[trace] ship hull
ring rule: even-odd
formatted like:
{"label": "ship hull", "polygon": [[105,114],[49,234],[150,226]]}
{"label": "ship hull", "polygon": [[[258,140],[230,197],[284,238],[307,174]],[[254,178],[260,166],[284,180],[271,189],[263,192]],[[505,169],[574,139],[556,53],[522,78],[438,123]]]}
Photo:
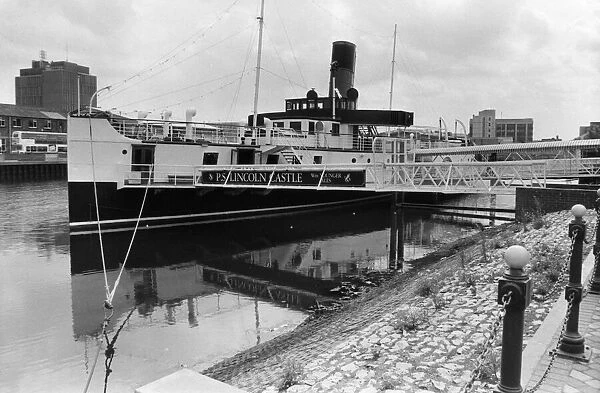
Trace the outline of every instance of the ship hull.
{"label": "ship hull", "polygon": [[[341,191],[331,190],[326,191],[312,190],[265,190],[244,188],[234,189],[193,187],[187,188],[149,188],[144,202],[145,187],[118,189],[116,182],[98,182],[96,185],[101,229],[114,231],[134,229],[143,203],[143,209],[138,227],[143,229],[240,220],[297,213],[315,210],[364,205],[389,201],[389,193],[384,193],[346,190]],[[68,182],[69,218],[71,233],[90,233],[98,230],[93,182]]]}

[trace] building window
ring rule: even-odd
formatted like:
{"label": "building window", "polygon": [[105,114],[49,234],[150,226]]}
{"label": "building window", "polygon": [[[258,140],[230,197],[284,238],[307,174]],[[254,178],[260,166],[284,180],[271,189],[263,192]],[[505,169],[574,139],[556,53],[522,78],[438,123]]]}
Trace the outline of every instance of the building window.
{"label": "building window", "polygon": [[22,120],[19,118],[13,118],[12,121],[12,126],[15,127],[22,127]]}
{"label": "building window", "polygon": [[295,130],[297,131],[301,131],[302,126],[301,128],[302,123],[299,121],[291,121],[290,124],[290,128]]}
{"label": "building window", "polygon": [[46,123],[44,128],[47,129],[51,129],[52,127],[52,125],[51,120],[46,120]]}
{"label": "building window", "polygon": [[331,134],[334,136],[338,136],[340,135],[339,128],[339,123],[332,123]]}
{"label": "building window", "polygon": [[5,127],[6,127],[5,123],[5,119],[4,117],[0,117],[0,127],[4,128]]}
{"label": "building window", "polygon": [[37,128],[37,120],[35,119],[30,119],[29,124],[29,128]]}

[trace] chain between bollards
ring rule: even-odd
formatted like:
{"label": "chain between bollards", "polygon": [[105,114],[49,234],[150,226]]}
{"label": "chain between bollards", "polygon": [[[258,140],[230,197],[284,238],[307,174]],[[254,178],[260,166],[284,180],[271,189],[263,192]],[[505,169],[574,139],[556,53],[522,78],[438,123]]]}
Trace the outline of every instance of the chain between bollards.
{"label": "chain between bollards", "polygon": [[477,359],[477,366],[472,370],[469,381],[464,385],[461,392],[466,393],[470,392],[473,387],[474,381],[479,377],[486,358],[492,346],[495,342],[500,325],[506,312],[506,307],[510,304],[512,293],[512,290],[502,296],[502,308],[498,314],[496,319],[490,331],[490,335],[484,344],[482,350]]}
{"label": "chain between bollards", "polygon": [[565,316],[563,320],[561,331],[554,349],[550,352],[551,358],[549,363],[542,376],[538,382],[531,388],[526,390],[527,393],[532,393],[537,391],[548,375],[551,369],[558,354],[558,350],[562,340],[568,321],[570,317],[574,299],[574,294],[572,294],[569,296],[567,308]]}

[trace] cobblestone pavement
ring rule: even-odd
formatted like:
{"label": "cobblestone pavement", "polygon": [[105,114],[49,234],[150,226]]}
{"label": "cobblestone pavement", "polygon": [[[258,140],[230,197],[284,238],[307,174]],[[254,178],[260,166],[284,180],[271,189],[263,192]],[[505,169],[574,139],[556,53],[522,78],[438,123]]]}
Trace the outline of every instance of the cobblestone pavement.
{"label": "cobblestone pavement", "polygon": [[[522,243],[538,260],[548,255],[567,261],[565,250],[570,243],[565,226],[572,216],[566,211],[545,216],[546,224],[542,229],[524,231],[515,226],[502,232],[492,232],[492,243],[458,249],[455,255],[439,262],[395,277],[381,287],[372,290],[339,312],[309,321],[292,332],[253,348],[201,372],[206,375],[251,392],[355,392],[359,393],[392,392],[403,393],[460,392],[469,380],[500,313],[500,306],[496,303],[497,279],[504,270],[502,255],[508,244]],[[597,352],[589,364],[572,364],[564,359],[558,359],[538,392],[600,392],[600,368],[597,364]],[[563,289],[555,286],[551,296],[538,293],[526,311],[524,344],[531,339],[552,308]],[[598,307],[598,295],[588,295],[582,303],[580,333],[593,336],[585,342],[600,351],[600,311]],[[471,392],[491,392],[499,374],[499,340],[490,340],[494,343],[491,353],[482,362],[481,373]],[[530,380],[535,383],[545,370],[549,357],[543,355]],[[423,293],[423,287],[437,287],[434,295]],[[558,337],[544,337],[545,342],[552,347]],[[593,218],[588,227],[596,224]],[[560,331],[560,320],[555,328]],[[586,245],[586,254],[592,246]]]}

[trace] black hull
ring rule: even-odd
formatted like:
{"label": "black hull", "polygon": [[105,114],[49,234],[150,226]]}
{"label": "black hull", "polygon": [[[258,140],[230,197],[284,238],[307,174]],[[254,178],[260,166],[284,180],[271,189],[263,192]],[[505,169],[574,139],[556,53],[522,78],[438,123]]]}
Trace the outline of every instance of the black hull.
{"label": "black hull", "polygon": [[[173,188],[149,189],[144,206],[139,228],[144,229],[229,221],[274,216],[381,202],[385,200],[391,201],[389,193],[344,190],[277,190],[206,188],[193,188]],[[146,188],[124,188],[117,190],[117,183],[97,183],[98,204],[102,231],[130,230],[135,227]],[[70,229],[72,234],[97,232],[96,214],[93,182],[69,182],[68,187]],[[437,201],[439,194],[408,193],[406,197],[417,202]]]}

